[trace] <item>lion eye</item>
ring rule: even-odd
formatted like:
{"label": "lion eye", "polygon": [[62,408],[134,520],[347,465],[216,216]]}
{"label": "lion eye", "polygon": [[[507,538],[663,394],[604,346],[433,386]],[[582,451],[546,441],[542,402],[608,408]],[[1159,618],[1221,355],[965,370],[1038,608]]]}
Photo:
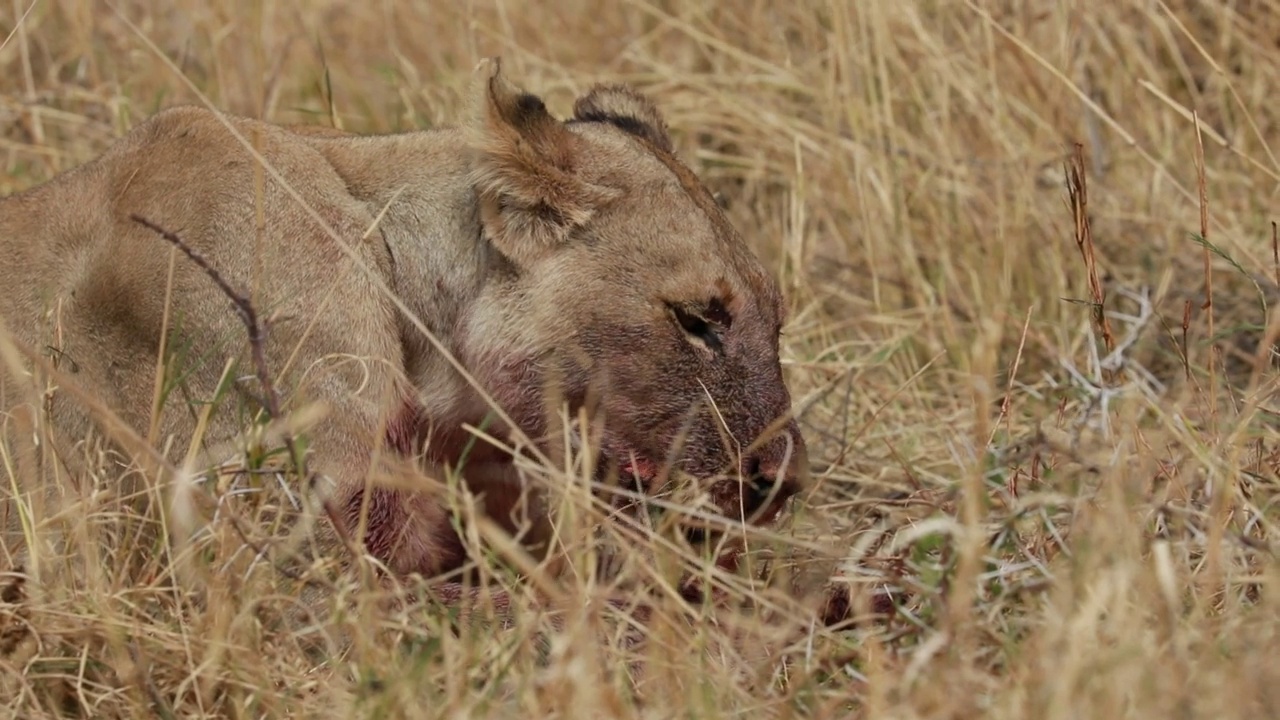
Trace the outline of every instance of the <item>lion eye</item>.
{"label": "lion eye", "polygon": [[707,320],[682,308],[676,307],[674,311],[675,316],[682,329],[689,334],[700,338],[710,334],[710,325]]}
{"label": "lion eye", "polygon": [[691,310],[686,306],[674,303],[668,304],[677,323],[686,334],[711,349],[718,351],[722,346],[720,333],[729,328],[731,316],[719,301],[714,301],[698,311]]}

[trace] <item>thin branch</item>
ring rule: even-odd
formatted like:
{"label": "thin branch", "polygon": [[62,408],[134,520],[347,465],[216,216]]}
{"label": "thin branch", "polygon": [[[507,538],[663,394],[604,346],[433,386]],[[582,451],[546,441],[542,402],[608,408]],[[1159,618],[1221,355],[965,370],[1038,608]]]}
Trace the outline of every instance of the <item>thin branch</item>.
{"label": "thin branch", "polygon": [[1095,320],[1100,329],[1108,352],[1115,350],[1115,342],[1105,310],[1106,295],[1098,275],[1095,252],[1088,209],[1088,201],[1085,163],[1082,143],[1075,143],[1073,152],[1066,166],[1068,199],[1073,213],[1076,243],[1083,259],[1088,278]]}

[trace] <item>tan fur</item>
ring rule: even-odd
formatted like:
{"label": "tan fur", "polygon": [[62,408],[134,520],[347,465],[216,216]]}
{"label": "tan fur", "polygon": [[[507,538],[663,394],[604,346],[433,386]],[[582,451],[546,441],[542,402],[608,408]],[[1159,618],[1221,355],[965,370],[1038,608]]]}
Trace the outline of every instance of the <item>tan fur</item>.
{"label": "tan fur", "polygon": [[[319,400],[330,412],[309,436],[310,463],[348,532],[366,515],[365,546],[398,573],[437,574],[461,563],[461,549],[437,495],[365,486],[372,473],[395,470],[396,453],[382,453],[381,469],[370,464],[379,446],[421,451],[425,469],[458,461],[466,423],[479,427],[490,411],[483,398],[380,289],[385,285],[422,321],[525,434],[539,442],[548,436],[545,407],[550,382],[570,405],[603,412],[605,472],[628,462],[646,491],[657,492],[671,465],[697,479],[724,515],[766,522],[805,481],[807,460],[777,356],[783,305],[777,288],[697,177],[674,156],[664,121],[649,99],[624,86],[597,87],[576,102],[574,119],[562,123],[505,79],[496,60],[479,69],[470,116],[462,127],[368,138],[323,128],[299,130],[223,115],[347,247],[346,252],[208,109],[170,108],[142,123],[95,160],[0,203],[0,317],[19,344],[56,359],[66,376],[145,437],[148,431],[172,259],[169,347],[189,346],[185,392],[191,401],[212,398],[228,356],[237,359],[230,397],[210,419],[205,446],[233,440],[244,426],[236,405],[259,395],[243,324],[208,275],[154,233],[130,219],[134,213],[176,234],[270,320],[265,355],[289,408]],[[94,426],[82,403],[59,389],[44,401],[6,370],[0,409],[15,417],[36,418],[35,402],[46,402],[58,460],[76,474],[77,442]],[[524,485],[505,454],[480,446],[463,469],[469,483],[488,494],[498,521]],[[175,464],[188,453],[197,418],[175,391],[162,411],[157,441]],[[19,479],[33,484],[48,453],[26,453]],[[33,452],[27,430],[10,421],[5,441]],[[13,502],[5,505],[9,543],[17,538]],[[489,432],[509,439],[514,429],[498,422]],[[337,547],[332,528],[323,525],[324,548]],[[746,493],[740,471],[762,479]],[[782,432],[761,438],[774,423]]]}

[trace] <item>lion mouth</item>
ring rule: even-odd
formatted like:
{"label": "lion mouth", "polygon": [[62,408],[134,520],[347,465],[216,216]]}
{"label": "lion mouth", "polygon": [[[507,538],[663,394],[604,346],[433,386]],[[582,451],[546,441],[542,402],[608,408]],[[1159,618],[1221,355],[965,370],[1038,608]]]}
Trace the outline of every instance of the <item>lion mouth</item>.
{"label": "lion mouth", "polygon": [[[619,510],[652,507],[649,502],[668,485],[662,479],[663,469],[660,465],[632,448],[629,444],[607,438],[600,443],[596,458],[596,480],[603,485],[611,485],[610,476],[616,477],[618,492],[609,503]],[[678,523],[686,541],[695,546],[709,542],[718,534],[714,522],[710,523],[690,517],[681,517]],[[580,437],[575,430],[570,441],[576,451],[583,451]],[[666,509],[657,511],[661,514],[667,513]]]}
{"label": "lion mouth", "polygon": [[647,488],[658,475],[658,469],[655,463],[646,459],[638,457],[635,453],[627,453],[624,460],[618,463],[618,470],[620,475],[635,482],[639,487]]}
{"label": "lion mouth", "polygon": [[[650,483],[657,477],[658,469],[657,464],[649,460],[626,444],[606,439],[598,445],[596,454],[597,478],[602,479],[607,476],[610,469],[616,468],[620,479],[636,482],[636,489],[648,488]],[[585,447],[580,434],[575,427],[569,434],[569,442],[575,452],[582,453]]]}

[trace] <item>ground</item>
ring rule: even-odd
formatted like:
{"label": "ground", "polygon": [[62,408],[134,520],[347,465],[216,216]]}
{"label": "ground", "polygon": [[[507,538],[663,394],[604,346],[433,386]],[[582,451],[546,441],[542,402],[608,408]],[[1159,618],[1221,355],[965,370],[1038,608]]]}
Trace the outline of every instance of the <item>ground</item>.
{"label": "ground", "polygon": [[[371,586],[345,586],[328,621],[350,644],[330,646],[278,630],[289,579],[247,558],[240,535],[218,525],[176,589],[165,572],[177,555],[121,544],[103,564],[47,564],[41,585],[7,585],[0,600],[0,717],[412,717],[1217,718],[1274,716],[1280,707],[1275,581],[1278,464],[1274,346],[1280,273],[1270,201],[1279,180],[1280,15],[1275,0],[1062,3],[960,0],[770,2],[766,0],[503,3],[179,0],[170,3],[13,0],[0,11],[0,192],[18,191],[88,159],[153,110],[188,101],[264,118],[382,132],[454,122],[475,61],[489,54],[563,116],[576,93],[595,80],[628,80],[652,94],[666,113],[682,155],[728,203],[729,212],[783,283],[790,311],[782,356],[814,455],[815,482],[733,585],[742,607],[733,614],[661,600],[640,651],[609,635],[596,613],[576,612],[543,644],[532,631],[548,623],[521,600],[512,630],[452,633],[436,607],[382,608]],[[814,588],[848,587],[854,621],[827,629],[805,621]],[[92,544],[107,510],[86,501],[63,516]],[[599,597],[602,588],[588,579],[559,588],[571,600]],[[657,585],[666,581],[668,547],[648,569]]]}

